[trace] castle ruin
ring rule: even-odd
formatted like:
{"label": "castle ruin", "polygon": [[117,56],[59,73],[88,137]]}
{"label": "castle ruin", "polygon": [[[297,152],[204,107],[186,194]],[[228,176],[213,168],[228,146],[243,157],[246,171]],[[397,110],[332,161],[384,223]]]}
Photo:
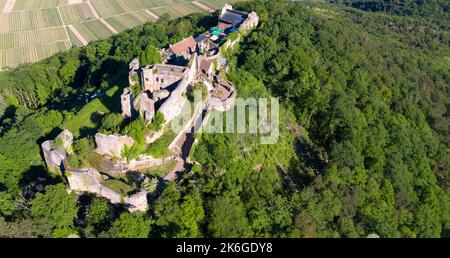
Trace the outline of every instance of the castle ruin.
{"label": "castle ruin", "polygon": [[[121,113],[124,118],[130,120],[138,116],[143,117],[147,124],[151,124],[157,112],[161,113],[164,118],[165,126],[181,114],[187,100],[186,93],[195,85],[200,85],[206,89],[207,94],[206,99],[196,105],[194,114],[185,126],[189,129],[205,123],[212,109],[223,112],[231,108],[237,94],[235,86],[229,81],[222,78],[220,71],[227,71],[227,60],[222,56],[221,45],[232,49],[239,41],[241,34],[256,27],[259,21],[258,15],[254,12],[249,13],[234,10],[231,5],[225,5],[219,17],[217,26],[195,37],[191,36],[160,51],[166,58],[163,64],[154,64],[141,67],[139,59],[132,60],[129,65],[129,87],[124,88],[120,97]],[[175,138],[168,147],[171,152],[169,156],[158,159],[144,153],[136,159],[129,161],[122,157],[123,149],[132,147],[135,143],[133,138],[126,135],[112,134],[108,135],[100,133],[95,134],[96,154],[106,158],[101,163],[107,169],[94,166],[86,168],[72,168],[67,165],[67,160],[72,152],[73,135],[65,129],[54,141],[48,140],[41,145],[45,161],[49,170],[55,173],[60,172],[66,177],[71,191],[93,193],[100,197],[106,198],[112,203],[122,203],[130,212],[137,211],[144,211],[148,208],[147,192],[141,189],[137,189],[127,196],[123,196],[106,185],[104,181],[116,175],[124,175],[129,172],[136,173],[143,169],[176,161],[178,166],[163,179],[172,181],[176,176],[176,169],[183,168],[185,163],[189,161],[189,151],[195,141],[188,137],[185,131],[178,132]],[[161,130],[145,136],[147,144],[151,144],[165,133]],[[179,57],[187,61],[186,65],[173,64],[171,60],[179,60]],[[232,33],[238,33],[237,37],[227,38]]]}

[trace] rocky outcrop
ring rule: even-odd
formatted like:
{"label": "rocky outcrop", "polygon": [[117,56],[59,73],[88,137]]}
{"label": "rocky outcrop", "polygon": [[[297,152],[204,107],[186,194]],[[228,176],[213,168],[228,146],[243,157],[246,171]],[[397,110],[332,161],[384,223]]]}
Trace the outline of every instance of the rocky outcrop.
{"label": "rocky outcrop", "polygon": [[60,139],[62,143],[62,146],[64,149],[68,154],[72,154],[73,152],[72,148],[73,140],[73,135],[69,130],[65,129],[56,137]]}
{"label": "rocky outcrop", "polygon": [[256,12],[251,12],[246,19],[242,24],[239,29],[243,31],[247,31],[252,29],[256,27],[257,26],[259,22],[259,18]]}
{"label": "rocky outcrop", "polygon": [[154,142],[164,134],[164,130],[161,130],[154,132],[146,135],[145,140],[146,138],[146,144],[150,144]]}
{"label": "rocky outcrop", "polygon": [[114,157],[121,157],[121,153],[122,151],[125,146],[131,147],[134,143],[134,141],[131,137],[127,136],[123,136],[118,134],[107,135],[99,133],[98,132],[95,136],[95,141],[97,145],[97,147],[96,152],[103,155],[108,155]]}
{"label": "rocky outcrop", "polygon": [[128,211],[132,212],[139,211],[146,211],[148,207],[147,192],[143,190],[140,190],[140,191],[132,195],[125,198],[125,202],[128,206],[127,207]]}
{"label": "rocky outcrop", "polygon": [[47,167],[51,172],[55,173],[59,172],[63,172],[65,168],[64,166],[64,162],[67,158],[67,153],[71,154],[72,152],[73,135],[69,130],[64,130],[53,140],[48,140],[42,143],[41,147],[43,154]]}
{"label": "rocky outcrop", "polygon": [[148,207],[147,192],[143,190],[140,190],[136,193],[130,196],[122,196],[118,193],[111,189],[107,187],[101,183],[103,179],[101,174],[93,169],[82,169],[78,170],[73,170],[69,171],[66,175],[69,185],[71,191],[83,192],[87,192],[94,193],[96,196],[101,197],[108,199],[112,203],[117,204],[121,203],[125,205],[129,212],[139,211],[145,211]]}
{"label": "rocky outcrop", "polygon": [[43,153],[44,159],[46,163],[48,170],[54,173],[58,173],[62,171],[64,171],[64,162],[67,158],[67,157],[66,153],[62,147],[55,147],[54,141],[52,140],[47,140],[41,144],[41,148]]}
{"label": "rocky outcrop", "polygon": [[101,174],[93,169],[85,169],[87,170],[69,171],[66,175],[70,188],[70,190],[82,192],[89,192],[94,193],[99,196],[109,199],[113,203],[121,203],[121,195],[118,193],[105,186],[100,183],[103,180]]}

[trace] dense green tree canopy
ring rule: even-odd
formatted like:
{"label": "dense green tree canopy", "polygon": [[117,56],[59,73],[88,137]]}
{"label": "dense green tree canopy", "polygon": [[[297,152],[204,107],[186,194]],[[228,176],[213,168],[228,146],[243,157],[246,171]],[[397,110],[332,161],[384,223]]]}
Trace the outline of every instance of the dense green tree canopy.
{"label": "dense green tree canopy", "polygon": [[59,184],[46,187],[45,193],[37,193],[35,198],[30,202],[31,208],[31,213],[34,219],[49,231],[53,237],[66,237],[73,233],[75,228],[74,225],[74,221],[77,216],[78,208],[76,204],[77,197],[73,194],[68,194],[64,184]]}

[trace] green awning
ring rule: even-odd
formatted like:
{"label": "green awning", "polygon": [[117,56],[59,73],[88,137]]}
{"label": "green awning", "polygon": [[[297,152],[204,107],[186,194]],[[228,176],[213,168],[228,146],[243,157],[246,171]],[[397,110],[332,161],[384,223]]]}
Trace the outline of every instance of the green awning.
{"label": "green awning", "polygon": [[211,34],[216,35],[216,36],[222,34],[224,31],[220,29],[217,27],[212,27],[210,30]]}

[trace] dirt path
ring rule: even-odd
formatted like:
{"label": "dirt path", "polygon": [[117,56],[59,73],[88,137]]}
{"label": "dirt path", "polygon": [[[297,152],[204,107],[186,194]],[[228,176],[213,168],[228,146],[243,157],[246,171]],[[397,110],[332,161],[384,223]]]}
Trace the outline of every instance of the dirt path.
{"label": "dirt path", "polygon": [[204,117],[203,116],[204,113],[203,110],[207,105],[208,101],[205,101],[203,104],[199,103],[196,108],[194,112],[192,120],[187,126],[191,132],[185,132],[185,127],[183,132],[176,141],[174,145],[170,149],[174,154],[178,156],[177,159],[177,164],[175,168],[163,179],[167,180],[173,180],[177,178],[177,174],[184,172],[186,168],[187,168],[191,165],[189,159],[190,152],[192,148],[195,141],[195,137],[193,133],[192,133],[201,122]]}
{"label": "dirt path", "polygon": [[92,13],[96,19],[100,19],[100,17],[93,6],[90,1],[88,1],[86,2],[91,10]]}
{"label": "dirt path", "polygon": [[108,23],[103,19],[100,19],[100,20],[112,33],[116,34],[119,32],[116,30]]}
{"label": "dirt path", "polygon": [[67,26],[70,30],[78,39],[85,47],[88,43],[88,41],[75,29],[73,25],[69,25]]}
{"label": "dirt path", "polygon": [[210,13],[214,12],[215,10],[204,4],[196,1],[193,1],[192,3],[205,10],[209,12]]}
{"label": "dirt path", "polygon": [[157,16],[157,15],[150,11],[146,9],[145,11],[150,15],[157,20],[160,18]]}
{"label": "dirt path", "polygon": [[84,1],[82,0],[68,0],[68,5],[72,5],[81,3]]}
{"label": "dirt path", "polygon": [[8,13],[12,11],[16,2],[16,0],[8,0],[5,5],[2,12],[4,13]]}
{"label": "dirt path", "polygon": [[174,169],[170,172],[164,178],[164,180],[171,181],[175,179],[176,179],[178,173],[182,173],[184,170],[185,161],[181,158],[180,157],[176,159],[177,161],[177,163]]}

